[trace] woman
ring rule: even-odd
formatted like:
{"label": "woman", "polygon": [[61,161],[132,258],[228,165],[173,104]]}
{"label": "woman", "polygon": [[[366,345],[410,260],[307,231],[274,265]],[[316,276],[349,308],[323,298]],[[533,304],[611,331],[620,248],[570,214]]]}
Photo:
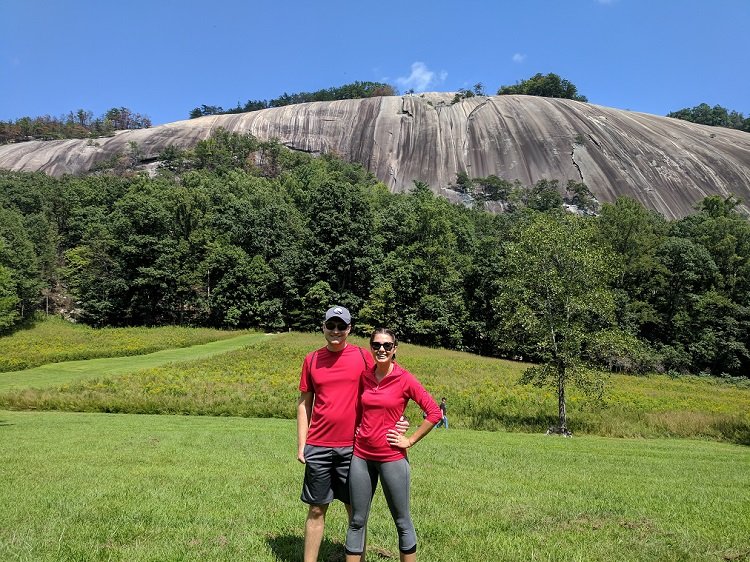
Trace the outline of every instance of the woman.
{"label": "woman", "polygon": [[[380,477],[386,500],[398,531],[401,562],[412,562],[416,560],[417,541],[409,506],[410,470],[406,452],[428,433],[441,418],[441,412],[437,403],[413,375],[394,362],[397,345],[396,335],[390,329],[378,328],[371,334],[370,345],[376,366],[363,372],[359,418],[349,476],[349,483],[352,514],[346,538],[346,562],[358,562],[365,546],[365,533],[371,502]],[[410,398],[415,401],[427,415],[413,435],[408,437],[392,429],[403,413]]]}

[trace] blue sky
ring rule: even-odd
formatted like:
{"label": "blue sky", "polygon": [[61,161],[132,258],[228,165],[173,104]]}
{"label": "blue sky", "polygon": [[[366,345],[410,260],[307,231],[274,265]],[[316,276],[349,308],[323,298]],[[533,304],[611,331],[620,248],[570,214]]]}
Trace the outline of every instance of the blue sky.
{"label": "blue sky", "polygon": [[49,114],[57,117],[80,107],[101,116],[108,108],[124,106],[150,117],[155,125],[187,118],[190,110],[202,104],[232,107],[249,99],[271,99],[285,92],[312,91],[359,80],[386,81],[402,91],[454,91],[481,82],[488,93],[538,73],[554,72],[573,82],[591,103],[661,115],[704,102],[750,115],[750,0],[593,0],[381,1],[375,2],[340,1],[164,0],[0,0],[0,121]]}

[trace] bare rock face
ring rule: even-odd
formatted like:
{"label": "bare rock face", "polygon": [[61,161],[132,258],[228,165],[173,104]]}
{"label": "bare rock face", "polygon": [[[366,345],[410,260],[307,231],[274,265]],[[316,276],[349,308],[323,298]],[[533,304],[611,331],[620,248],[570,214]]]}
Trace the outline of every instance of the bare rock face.
{"label": "bare rock face", "polygon": [[447,195],[460,170],[475,178],[493,175],[531,185],[541,178],[583,181],[600,201],[613,201],[617,196],[626,195],[672,219],[691,213],[695,204],[708,194],[734,195],[750,203],[750,134],[729,129],[704,126],[669,118],[608,108],[569,100],[522,96],[479,96],[452,103],[453,93],[424,94],[301,104],[240,114],[203,117],[140,130],[118,132],[114,137],[90,140],[34,141],[0,146],[0,169],[42,171],[55,176],[85,173],[97,163],[129,150],[134,141],[144,159],[155,159],[167,146],[189,148],[221,126],[231,132],[250,133],[263,140],[276,138],[291,149],[314,153],[332,152],[348,160],[362,163],[394,192],[410,190],[414,180],[424,181],[436,191]]}

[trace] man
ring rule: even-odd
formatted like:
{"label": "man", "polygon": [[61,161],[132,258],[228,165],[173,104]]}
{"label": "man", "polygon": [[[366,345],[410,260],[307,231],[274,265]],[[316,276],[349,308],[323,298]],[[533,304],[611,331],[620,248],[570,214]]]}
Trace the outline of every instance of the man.
{"label": "man", "polygon": [[441,427],[441,424],[447,431],[448,427],[447,406],[445,397],[442,397],[441,402],[439,405],[441,412],[441,419],[435,427]]}
{"label": "man", "polygon": [[[328,507],[335,498],[344,503],[350,518],[351,514],[348,484],[349,465],[352,457],[360,376],[363,370],[375,366],[370,352],[346,341],[351,329],[351,313],[343,306],[334,306],[326,312],[322,329],[327,345],[307,355],[303,363],[299,388],[300,394],[297,410],[298,460],[306,466],[301,500],[309,505],[305,526],[304,562],[316,562],[324,533],[325,518]],[[408,423],[399,423],[398,430],[405,433]]]}

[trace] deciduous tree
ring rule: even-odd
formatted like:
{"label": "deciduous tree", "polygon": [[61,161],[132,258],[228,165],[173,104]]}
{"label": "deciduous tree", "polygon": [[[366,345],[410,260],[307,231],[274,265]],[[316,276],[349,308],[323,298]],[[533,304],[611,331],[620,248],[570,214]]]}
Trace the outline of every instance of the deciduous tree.
{"label": "deciduous tree", "polygon": [[518,94],[558,98],[564,98],[584,102],[588,101],[586,97],[579,94],[576,86],[571,82],[553,73],[545,75],[538,73],[530,78],[521,81],[511,86],[502,86],[498,89],[497,94],[502,95]]}
{"label": "deciduous tree", "polygon": [[566,397],[569,384],[573,383],[588,391],[600,391],[601,385],[584,362],[585,350],[597,332],[611,327],[615,320],[614,296],[608,285],[612,275],[612,259],[596,242],[596,232],[592,220],[559,213],[537,213],[520,225],[512,241],[505,245],[504,261],[506,275],[500,286],[500,292],[492,302],[499,328],[499,341],[511,349],[526,349],[540,364],[525,371],[521,382],[554,386],[558,399],[558,424],[549,430],[556,433],[568,434]]}

